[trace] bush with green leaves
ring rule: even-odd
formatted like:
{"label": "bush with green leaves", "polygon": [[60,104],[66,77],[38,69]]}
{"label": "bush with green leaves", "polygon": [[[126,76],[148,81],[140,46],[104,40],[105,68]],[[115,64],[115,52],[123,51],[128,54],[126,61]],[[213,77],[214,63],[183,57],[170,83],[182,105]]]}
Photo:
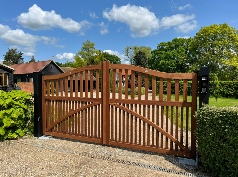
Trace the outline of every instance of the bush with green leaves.
{"label": "bush with green leaves", "polygon": [[238,176],[238,107],[231,107],[219,108],[212,106],[205,105],[196,112],[197,125],[196,132],[199,160],[206,171],[210,172],[212,176]]}
{"label": "bush with green leaves", "polygon": [[[210,84],[210,92],[212,96],[216,96],[214,94],[214,91],[216,95],[217,94],[222,97],[229,98],[238,98],[238,81],[212,81],[208,84]],[[219,85],[219,87],[218,88],[215,86]]]}
{"label": "bush with green leaves", "polygon": [[33,133],[33,104],[32,95],[28,93],[19,90],[15,90],[10,92],[5,92],[0,90],[0,139],[1,141],[7,139],[15,139],[19,137],[21,137],[28,133]]}

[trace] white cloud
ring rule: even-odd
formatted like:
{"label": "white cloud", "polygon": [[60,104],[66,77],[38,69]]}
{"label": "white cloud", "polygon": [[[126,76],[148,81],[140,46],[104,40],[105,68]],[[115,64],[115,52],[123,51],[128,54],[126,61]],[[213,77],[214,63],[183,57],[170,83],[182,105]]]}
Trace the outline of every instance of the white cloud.
{"label": "white cloud", "polygon": [[75,54],[71,53],[65,53],[61,54],[62,53],[56,55],[56,57],[57,59],[62,60],[70,60],[70,61],[74,60],[74,58]]}
{"label": "white cloud", "polygon": [[189,4],[187,4],[183,6],[179,6],[178,9],[179,10],[181,11],[187,9],[188,8],[189,10],[192,6]]}
{"label": "white cloud", "polygon": [[112,9],[104,11],[103,13],[103,17],[108,19],[110,21],[116,21],[124,23],[128,25],[132,33],[131,35],[134,37],[143,37],[151,35],[153,32],[158,30],[159,28],[159,20],[155,15],[154,13],[149,11],[147,8],[128,4],[129,5],[118,7],[115,5],[113,5]]}
{"label": "white cloud", "polygon": [[191,37],[189,36],[179,36],[176,38],[183,38],[187,39]]}
{"label": "white cloud", "polygon": [[9,26],[0,24],[0,39],[4,40],[7,43],[13,46],[15,46],[15,48],[18,48],[23,47],[23,48],[25,51],[26,52],[22,51],[27,57],[29,52],[31,57],[33,55],[35,51],[35,47],[37,43],[41,41],[47,44],[54,44],[56,43],[56,39],[54,38],[43,36],[38,36],[32,35],[28,33],[25,33],[23,30],[19,29],[12,30]]}
{"label": "white cloud", "polygon": [[190,31],[195,29],[197,26],[197,21],[193,19],[195,19],[195,15],[193,14],[191,15],[178,14],[168,17],[163,17],[160,24],[162,25],[160,26],[166,29],[167,29],[171,27],[175,27],[175,31],[176,30],[180,32],[186,33]]}
{"label": "white cloud", "polygon": [[175,31],[176,30],[183,33],[187,33],[193,30],[197,27],[197,21],[193,20],[182,24],[175,27]]}
{"label": "white cloud", "polygon": [[60,28],[69,32],[80,32],[84,30],[85,28],[89,28],[90,24],[88,21],[77,22],[71,19],[72,18],[67,18],[63,19],[58,13],[57,15],[55,11],[44,11],[39,7],[35,4],[31,7],[30,7],[27,13],[21,13],[17,18],[18,23],[22,25],[24,27],[34,30],[40,30],[56,28]]}
{"label": "white cloud", "polygon": [[89,16],[94,19],[98,18],[95,12],[89,12]]}
{"label": "white cloud", "polygon": [[104,35],[108,33],[108,25],[107,25],[103,22],[102,21],[99,25],[101,29],[100,30],[100,34]]}
{"label": "white cloud", "polygon": [[32,52],[24,52],[23,55],[29,57],[34,56],[34,53]]}
{"label": "white cloud", "polygon": [[106,52],[110,54],[115,55],[121,59],[121,63],[126,63],[128,59],[128,57],[123,54],[118,53],[120,52],[109,50],[105,50],[102,52]]}

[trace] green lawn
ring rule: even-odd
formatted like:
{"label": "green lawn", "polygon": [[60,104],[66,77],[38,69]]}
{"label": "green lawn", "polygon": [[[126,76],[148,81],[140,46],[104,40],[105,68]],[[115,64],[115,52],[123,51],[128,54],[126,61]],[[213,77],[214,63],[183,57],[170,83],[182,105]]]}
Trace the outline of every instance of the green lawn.
{"label": "green lawn", "polygon": [[[214,97],[210,97],[209,100],[209,105],[212,106],[221,107],[225,107],[238,106],[238,99],[232,98],[218,98],[217,101]],[[178,119],[179,127],[181,127],[181,123],[180,119],[181,115],[181,109],[178,109],[178,113],[179,117]],[[191,96],[188,96],[187,98],[189,103],[191,100]],[[171,95],[171,100],[175,100],[174,95]],[[175,116],[175,110],[174,112],[174,117],[173,122],[176,123]],[[179,101],[183,100],[183,96],[180,96]],[[199,98],[197,98],[197,105],[199,105]],[[191,126],[189,123],[189,130],[191,130]],[[182,117],[185,117],[185,112],[184,110],[184,116]],[[189,118],[191,117],[189,111]],[[183,127],[185,128],[185,121]],[[170,109],[169,111],[169,116],[170,114]],[[166,98],[166,95],[163,97]],[[190,119],[189,122],[191,121]]]}
{"label": "green lawn", "polygon": [[217,107],[221,107],[234,106],[238,106],[238,99],[232,98],[218,98],[216,102],[216,99],[214,97],[210,97],[209,100],[209,104],[210,106],[214,106],[215,105]]}

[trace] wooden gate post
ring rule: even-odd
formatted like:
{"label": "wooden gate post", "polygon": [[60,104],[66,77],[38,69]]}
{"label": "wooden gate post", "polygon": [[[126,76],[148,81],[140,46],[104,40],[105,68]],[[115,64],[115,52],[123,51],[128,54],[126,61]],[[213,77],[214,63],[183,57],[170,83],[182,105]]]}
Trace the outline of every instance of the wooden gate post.
{"label": "wooden gate post", "polygon": [[35,137],[39,137],[43,135],[42,122],[42,74],[38,72],[34,72],[33,74],[34,90],[34,135]]}
{"label": "wooden gate post", "polygon": [[109,106],[109,102],[110,86],[109,79],[110,75],[109,70],[109,61],[103,61],[102,64],[102,125],[102,132],[103,130],[102,136],[103,144],[107,145],[109,144],[110,128],[110,119]]}

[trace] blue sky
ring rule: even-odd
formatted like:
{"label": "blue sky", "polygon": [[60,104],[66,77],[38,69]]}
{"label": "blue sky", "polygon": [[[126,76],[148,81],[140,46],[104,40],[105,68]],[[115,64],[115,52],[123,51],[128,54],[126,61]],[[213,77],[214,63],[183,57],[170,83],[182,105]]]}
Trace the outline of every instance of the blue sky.
{"label": "blue sky", "polygon": [[0,60],[3,60],[4,56],[9,48],[16,48],[23,53],[24,61],[28,62],[33,55],[37,61],[53,59],[55,61],[63,63],[67,61],[73,61],[74,55],[82,48],[82,43],[88,40],[95,43],[96,49],[120,56],[123,64],[127,58],[122,54],[126,46],[144,46],[151,47],[153,51],[160,42],[166,42],[178,37],[192,37],[198,32],[201,27],[217,24],[227,23],[238,30],[238,15],[237,10],[238,4],[238,0],[231,0],[227,1],[221,0],[213,1],[201,0],[197,1],[185,0],[132,0],[128,1],[124,0],[86,0],[88,1],[76,0],[63,1],[55,0],[23,0],[25,1],[10,0],[4,1],[2,0],[0,8]]}

